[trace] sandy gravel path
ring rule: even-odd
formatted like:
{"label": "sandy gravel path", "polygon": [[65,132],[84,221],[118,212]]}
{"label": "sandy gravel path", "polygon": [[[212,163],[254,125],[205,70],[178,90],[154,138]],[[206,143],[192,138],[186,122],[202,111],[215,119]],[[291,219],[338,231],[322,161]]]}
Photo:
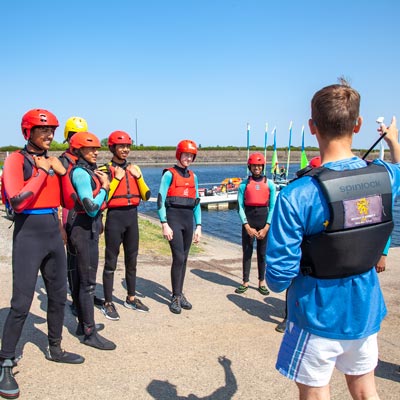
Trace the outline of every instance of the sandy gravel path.
{"label": "sandy gravel path", "polygon": [[[74,334],[76,323],[67,306],[65,312],[65,322],[63,346],[68,350],[78,352],[85,356],[86,362],[80,366],[61,365],[47,361],[44,357],[44,350],[47,345],[45,313],[46,297],[42,280],[38,279],[34,301],[17,351],[24,354],[15,371],[20,386],[22,399],[105,399],[213,400],[242,399],[295,399],[297,391],[294,384],[288,381],[275,371],[274,366],[281,337],[274,329],[284,314],[284,294],[262,296],[256,291],[257,279],[254,262],[251,277],[252,288],[244,295],[235,295],[234,290],[241,278],[241,250],[238,246],[208,237],[204,237],[206,254],[190,259],[185,285],[187,296],[193,304],[193,310],[176,315],[170,313],[168,307],[170,294],[169,257],[139,256],[138,273],[138,293],[150,308],[148,314],[131,311],[122,306],[125,294],[123,267],[119,264],[115,282],[115,303],[122,318],[116,322],[106,320],[98,309],[95,314],[97,322],[105,323],[104,335],[117,343],[117,350],[110,352],[103,352],[84,346]],[[400,399],[400,375],[397,368],[400,363],[399,329],[400,325],[400,249],[393,249],[390,253],[387,271],[380,276],[389,311],[379,336],[380,348],[380,363],[376,371],[378,387],[382,399]],[[11,290],[11,247],[12,229],[0,209],[0,336],[8,309]],[[338,400],[349,399],[343,377],[335,372],[332,382],[332,399]],[[97,294],[102,295],[101,271],[99,267]]]}

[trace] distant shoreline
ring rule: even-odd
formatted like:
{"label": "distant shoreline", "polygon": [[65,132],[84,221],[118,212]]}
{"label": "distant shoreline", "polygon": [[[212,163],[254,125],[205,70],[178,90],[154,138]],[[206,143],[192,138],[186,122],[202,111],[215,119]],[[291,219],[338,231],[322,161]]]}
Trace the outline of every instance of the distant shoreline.
{"label": "distant shoreline", "polygon": [[[195,160],[197,165],[240,164],[245,164],[247,161],[247,150],[204,150],[200,149]],[[175,152],[170,150],[131,150],[128,160],[141,166],[169,165],[175,163]],[[102,164],[108,162],[111,158],[111,153],[108,151],[100,151],[97,163]],[[300,163],[301,156],[301,152],[292,150],[290,154],[290,163]],[[278,152],[278,159],[280,164],[286,164],[287,160],[288,152],[282,150]],[[306,153],[308,160],[320,154],[318,151],[310,151]],[[266,156],[268,165],[272,157],[272,152],[268,151]],[[375,151],[370,154],[371,159],[378,157],[379,151]],[[0,161],[4,161],[7,152],[0,152]],[[361,156],[366,152],[364,151],[353,151],[356,155]],[[58,156],[62,153],[60,151],[50,152],[51,155]]]}

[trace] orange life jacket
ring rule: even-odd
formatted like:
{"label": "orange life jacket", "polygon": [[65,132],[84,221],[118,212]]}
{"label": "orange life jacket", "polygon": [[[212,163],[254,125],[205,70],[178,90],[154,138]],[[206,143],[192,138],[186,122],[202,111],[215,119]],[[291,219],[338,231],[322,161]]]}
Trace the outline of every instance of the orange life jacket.
{"label": "orange life jacket", "polygon": [[269,206],[270,195],[270,191],[266,177],[259,181],[255,181],[251,175],[248,180],[244,194],[244,202],[245,206]]}
{"label": "orange life jacket", "polygon": [[[124,207],[131,206],[135,206],[139,205],[141,197],[139,187],[136,179],[130,172],[125,170],[125,176],[121,180],[112,196],[109,200],[107,204],[108,208]],[[110,181],[114,178],[115,174],[115,167],[110,164],[107,165],[110,175]],[[125,167],[129,165],[127,163]]]}
{"label": "orange life jacket", "polygon": [[21,208],[18,206],[24,203],[24,198],[26,195],[20,187],[24,187],[37,175],[39,170],[36,166],[32,156],[26,150],[19,150],[9,155],[6,160],[6,167],[3,174],[12,174],[13,179],[2,179],[7,181],[7,186],[3,188],[6,192],[12,206],[16,212],[22,212],[26,210],[53,208],[57,208],[60,204],[60,177],[51,170],[49,170],[44,183],[35,197],[28,205]]}
{"label": "orange life jacket", "polygon": [[180,175],[176,169],[172,167],[163,171],[170,171],[172,175],[172,181],[167,193],[166,206],[189,208],[194,208],[196,204],[196,191],[194,175],[192,171],[188,170],[187,171],[189,175],[188,177],[184,177]]}

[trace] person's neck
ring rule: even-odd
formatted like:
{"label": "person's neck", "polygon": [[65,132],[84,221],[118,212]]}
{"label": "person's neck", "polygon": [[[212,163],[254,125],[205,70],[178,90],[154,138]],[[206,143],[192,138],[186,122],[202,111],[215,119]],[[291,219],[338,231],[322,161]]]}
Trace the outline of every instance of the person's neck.
{"label": "person's neck", "polygon": [[125,160],[127,159],[121,159],[114,155],[112,158],[112,162],[119,165],[125,165],[127,161]]}
{"label": "person's neck", "polygon": [[45,150],[39,147],[32,142],[28,141],[25,147],[26,151],[30,154],[39,155],[45,155],[47,154],[47,150]]}
{"label": "person's neck", "polygon": [[351,158],[355,156],[352,150],[352,139],[348,137],[344,137],[339,139],[327,141],[319,141],[321,159],[321,163],[323,164],[327,163],[341,160]]}
{"label": "person's neck", "polygon": [[187,166],[183,166],[179,161],[176,165],[178,167],[183,170],[186,170],[187,168]]}

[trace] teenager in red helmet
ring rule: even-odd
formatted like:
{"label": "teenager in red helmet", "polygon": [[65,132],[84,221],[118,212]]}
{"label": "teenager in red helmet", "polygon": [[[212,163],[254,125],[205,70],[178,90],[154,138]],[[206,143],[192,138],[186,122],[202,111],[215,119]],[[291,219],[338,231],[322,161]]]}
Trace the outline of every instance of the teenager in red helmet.
{"label": "teenager in red helmet", "polygon": [[98,151],[101,146],[99,139],[93,134],[89,132],[77,132],[70,140],[71,151],[77,157],[77,161],[70,173],[70,179],[76,194],[72,197],[77,199],[73,210],[69,213],[70,235],[70,240],[76,252],[79,285],[77,310],[78,314],[78,323],[77,334],[84,335],[83,344],[102,350],[113,350],[117,347],[113,342],[101,336],[98,332],[104,325],[95,324],[94,315],[94,296],[96,285],[96,279],[99,257],[99,237],[102,230],[102,211],[105,207],[110,184],[106,173],[99,171],[96,164]]}
{"label": "teenager in red helmet", "polygon": [[[76,306],[77,302],[79,287],[77,283],[79,280],[76,264],[76,252],[69,239],[70,232],[69,230],[70,226],[68,223],[68,209],[73,208],[73,205],[63,204],[62,215],[63,224],[67,241],[67,256],[68,278],[69,286],[72,300],[72,304],[70,306],[72,312],[74,316],[77,316]],[[77,116],[73,116],[66,121],[64,129],[64,142],[68,142],[69,144],[72,137],[75,133],[88,131],[88,126],[87,122],[84,118]],[[70,147],[60,155],[60,160],[67,171],[68,176],[73,166],[76,164],[77,158],[72,152]],[[104,302],[95,296],[94,303],[101,306]]]}
{"label": "teenager in red helmet", "polygon": [[141,200],[149,200],[151,193],[143,178],[142,173],[139,167],[127,161],[132,143],[131,137],[125,131],[114,131],[109,135],[108,142],[109,149],[113,155],[112,160],[103,167],[110,177],[110,187],[107,215],[105,225],[105,261],[103,273],[104,304],[101,310],[106,317],[111,320],[116,320],[120,318],[112,299],[112,295],[114,283],[114,276],[121,244],[123,245],[125,266],[125,276],[127,291],[127,295],[124,306],[130,309],[147,313],[150,309],[136,297],[136,284],[137,262],[139,243],[139,233],[137,208]]}
{"label": "teenager in red helmet", "polygon": [[67,289],[67,269],[63,241],[61,235],[57,209],[60,205],[60,180],[65,178],[66,170],[56,157],[49,157],[47,152],[54,137],[55,130],[59,124],[55,115],[45,109],[34,109],[27,112],[22,118],[21,128],[27,143],[23,150],[16,151],[6,158],[3,179],[8,198],[15,212],[13,243],[13,291],[10,310],[4,325],[0,355],[0,396],[8,398],[16,398],[20,395],[18,385],[13,376],[12,369],[15,365],[16,347],[31,306],[39,269],[43,278],[48,298],[47,315],[49,347],[45,358],[56,362],[78,364],[85,360],[76,354],[66,352],[61,349],[62,332]]}
{"label": "teenager in red helmet", "polygon": [[316,156],[312,158],[309,163],[309,166],[313,168],[317,168],[321,166],[321,158],[320,156]]}
{"label": "teenager in red helmet", "polygon": [[274,207],[276,195],[276,188],[274,183],[263,174],[266,162],[264,156],[260,153],[252,153],[248,160],[248,168],[251,173],[249,177],[240,184],[238,192],[238,210],[242,225],[242,242],[243,258],[242,262],[243,274],[243,283],[234,291],[240,295],[248,290],[251,264],[251,260],[253,252],[254,240],[256,240],[257,246],[258,286],[258,291],[263,295],[269,294],[265,281],[265,264],[267,237]]}
{"label": "teenager in red helmet", "polygon": [[[201,235],[201,210],[199,201],[197,176],[191,171],[188,168],[195,159],[197,154],[197,146],[192,140],[183,140],[178,143],[176,150],[176,158],[178,162],[174,167],[164,170],[158,195],[158,213],[162,226],[163,237],[169,241],[172,254],[171,278],[172,284],[172,298],[170,306],[170,311],[176,314],[180,314],[182,309],[190,310],[192,306],[183,293],[183,286],[185,275],[188,256],[192,241],[195,243],[199,242]],[[193,217],[194,217],[196,228],[193,236]]]}

